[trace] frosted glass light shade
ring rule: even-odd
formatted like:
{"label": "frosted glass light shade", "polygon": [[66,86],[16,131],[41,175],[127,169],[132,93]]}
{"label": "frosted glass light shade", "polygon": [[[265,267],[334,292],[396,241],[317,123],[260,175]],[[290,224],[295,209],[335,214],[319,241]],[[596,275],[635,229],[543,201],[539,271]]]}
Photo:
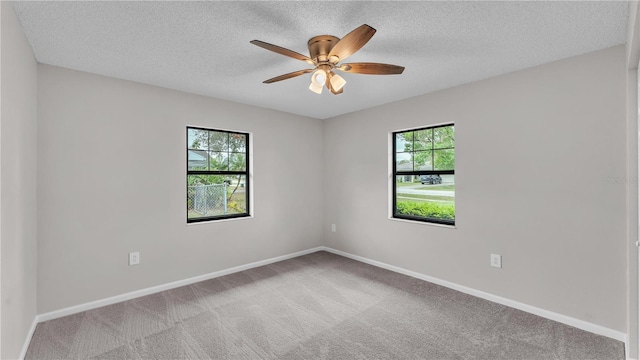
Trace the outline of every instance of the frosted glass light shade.
{"label": "frosted glass light shade", "polygon": [[324,70],[318,69],[312,75],[312,83],[316,83],[315,84],[320,86],[324,86],[326,82],[326,78],[327,74]]}
{"label": "frosted glass light shade", "polygon": [[312,81],[309,87],[310,90],[318,94],[321,94],[323,89],[323,85],[318,85],[316,84]]}
{"label": "frosted glass light shade", "polygon": [[346,81],[340,76],[336,74],[335,74],[330,78],[330,82],[332,87],[334,91],[338,91],[342,89],[346,83]]}
{"label": "frosted glass light shade", "polygon": [[318,69],[312,74],[311,79],[311,83],[309,87],[310,90],[318,94],[321,94],[323,87],[325,84],[327,75],[325,71],[321,69]]}

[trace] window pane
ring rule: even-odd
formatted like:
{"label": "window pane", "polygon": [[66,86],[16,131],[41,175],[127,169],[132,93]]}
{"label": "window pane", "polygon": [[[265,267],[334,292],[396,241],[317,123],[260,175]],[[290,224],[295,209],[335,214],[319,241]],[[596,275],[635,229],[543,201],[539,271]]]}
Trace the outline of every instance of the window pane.
{"label": "window pane", "polygon": [[397,153],[396,156],[396,171],[412,171],[413,169],[412,158],[411,153]]}
{"label": "window pane", "polygon": [[228,156],[230,155],[226,152],[209,152],[210,156],[209,161],[210,166],[210,170],[215,171],[228,171],[229,169]]}
{"label": "window pane", "polygon": [[230,152],[241,153],[246,153],[246,137],[248,137],[244,134],[240,134],[233,133],[229,134],[229,150]]}
{"label": "window pane", "polygon": [[187,189],[187,200],[188,218],[192,218],[221,215],[225,213],[225,194],[228,183],[225,182],[226,177],[222,175],[189,175],[187,180],[188,184]]}
{"label": "window pane", "polygon": [[229,170],[234,171],[244,171],[246,168],[246,155],[243,153],[232,153],[229,157],[230,161],[229,162]]}
{"label": "window pane", "polygon": [[399,133],[395,135],[396,145],[396,147],[395,151],[398,152],[409,152],[413,151],[413,132],[406,132],[402,133]]}
{"label": "window pane", "polygon": [[413,154],[414,162],[414,170],[418,171],[419,170],[432,170],[432,153],[431,149],[426,151],[418,151]]}
{"label": "window pane", "polygon": [[187,147],[191,149],[195,149],[206,150],[208,149],[208,131],[204,130],[188,128]]}
{"label": "window pane", "polygon": [[393,213],[397,215],[413,216],[421,218],[453,223],[455,219],[455,175],[422,175],[418,182],[411,182],[411,176],[396,176],[396,207]]}
{"label": "window pane", "polygon": [[246,175],[229,176],[230,181],[230,185],[228,188],[228,213],[233,214],[239,214],[248,213],[247,206],[248,201],[247,200],[248,194],[246,190]]}
{"label": "window pane", "polygon": [[229,137],[229,133],[223,132],[213,131],[209,131],[209,150],[219,152],[229,152],[229,143],[228,139]]}
{"label": "window pane", "polygon": [[445,126],[447,127],[434,128],[434,149],[445,148],[455,148],[454,137],[454,126]]}
{"label": "window pane", "polygon": [[455,156],[454,149],[446,149],[442,150],[434,150],[434,156],[435,170],[454,170],[455,160]]}
{"label": "window pane", "polygon": [[425,129],[423,130],[419,130],[414,132],[414,151],[425,150],[432,148],[432,141],[433,129]]}
{"label": "window pane", "polygon": [[231,214],[240,214],[247,213],[247,195],[245,187],[245,176],[205,175],[189,175],[187,187],[187,211],[189,219],[224,215]]}
{"label": "window pane", "polygon": [[188,150],[188,170],[208,170],[208,153],[203,150]]}

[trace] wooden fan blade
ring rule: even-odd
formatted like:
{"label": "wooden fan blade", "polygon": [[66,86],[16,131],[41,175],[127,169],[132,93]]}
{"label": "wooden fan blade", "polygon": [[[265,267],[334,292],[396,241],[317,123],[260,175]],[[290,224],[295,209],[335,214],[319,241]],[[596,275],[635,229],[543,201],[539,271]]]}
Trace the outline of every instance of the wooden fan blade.
{"label": "wooden fan blade", "polygon": [[350,63],[344,64],[335,68],[344,72],[362,74],[383,75],[400,74],[404,71],[404,67],[395,65],[379,63]]}
{"label": "wooden fan blade", "polygon": [[371,38],[375,34],[376,30],[368,25],[367,24],[363,24],[346,35],[336,43],[336,44],[331,50],[328,57],[337,56],[340,62],[364,46]]}
{"label": "wooden fan blade", "polygon": [[288,49],[275,45],[258,40],[251,40],[250,43],[263,48],[279,54],[293,58],[299,60],[304,61],[310,64],[314,65],[313,61],[309,57]]}
{"label": "wooden fan blade", "polygon": [[284,80],[299,76],[304,74],[307,73],[314,71],[314,69],[304,69],[306,70],[301,70],[281,75],[264,81],[262,82],[267,84]]}

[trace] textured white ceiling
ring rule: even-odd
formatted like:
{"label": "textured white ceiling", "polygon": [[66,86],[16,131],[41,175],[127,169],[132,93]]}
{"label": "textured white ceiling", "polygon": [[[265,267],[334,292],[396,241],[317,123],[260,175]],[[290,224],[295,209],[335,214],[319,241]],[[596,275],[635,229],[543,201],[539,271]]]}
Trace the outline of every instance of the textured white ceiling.
{"label": "textured white ceiling", "polygon": [[[626,39],[628,2],[520,2],[265,2],[204,2],[142,1],[138,2],[12,2],[39,62],[110,76],[317,118],[327,118],[573,56],[624,43]],[[364,22],[378,30],[369,43],[346,62],[380,62],[406,66],[403,75],[378,76],[341,73],[347,81],[344,94],[336,96],[325,90],[320,96],[309,91],[310,74],[272,84],[262,84],[263,80],[282,74],[310,67],[306,63],[276,54],[250,44],[249,40],[258,39],[308,55],[306,43],[313,36],[327,34],[341,37]]]}

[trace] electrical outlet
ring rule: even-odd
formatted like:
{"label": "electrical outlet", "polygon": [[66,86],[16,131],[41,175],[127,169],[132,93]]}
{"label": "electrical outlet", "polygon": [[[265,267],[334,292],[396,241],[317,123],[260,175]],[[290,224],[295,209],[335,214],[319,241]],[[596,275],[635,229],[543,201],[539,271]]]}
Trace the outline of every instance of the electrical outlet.
{"label": "electrical outlet", "polygon": [[502,260],[501,255],[497,254],[491,254],[491,258],[490,263],[491,267],[502,268]]}
{"label": "electrical outlet", "polygon": [[133,252],[129,253],[129,266],[136,265],[138,265],[140,262],[140,253],[138,252]]}
{"label": "electrical outlet", "polygon": [[331,230],[332,232],[336,232],[336,224],[331,224]]}

